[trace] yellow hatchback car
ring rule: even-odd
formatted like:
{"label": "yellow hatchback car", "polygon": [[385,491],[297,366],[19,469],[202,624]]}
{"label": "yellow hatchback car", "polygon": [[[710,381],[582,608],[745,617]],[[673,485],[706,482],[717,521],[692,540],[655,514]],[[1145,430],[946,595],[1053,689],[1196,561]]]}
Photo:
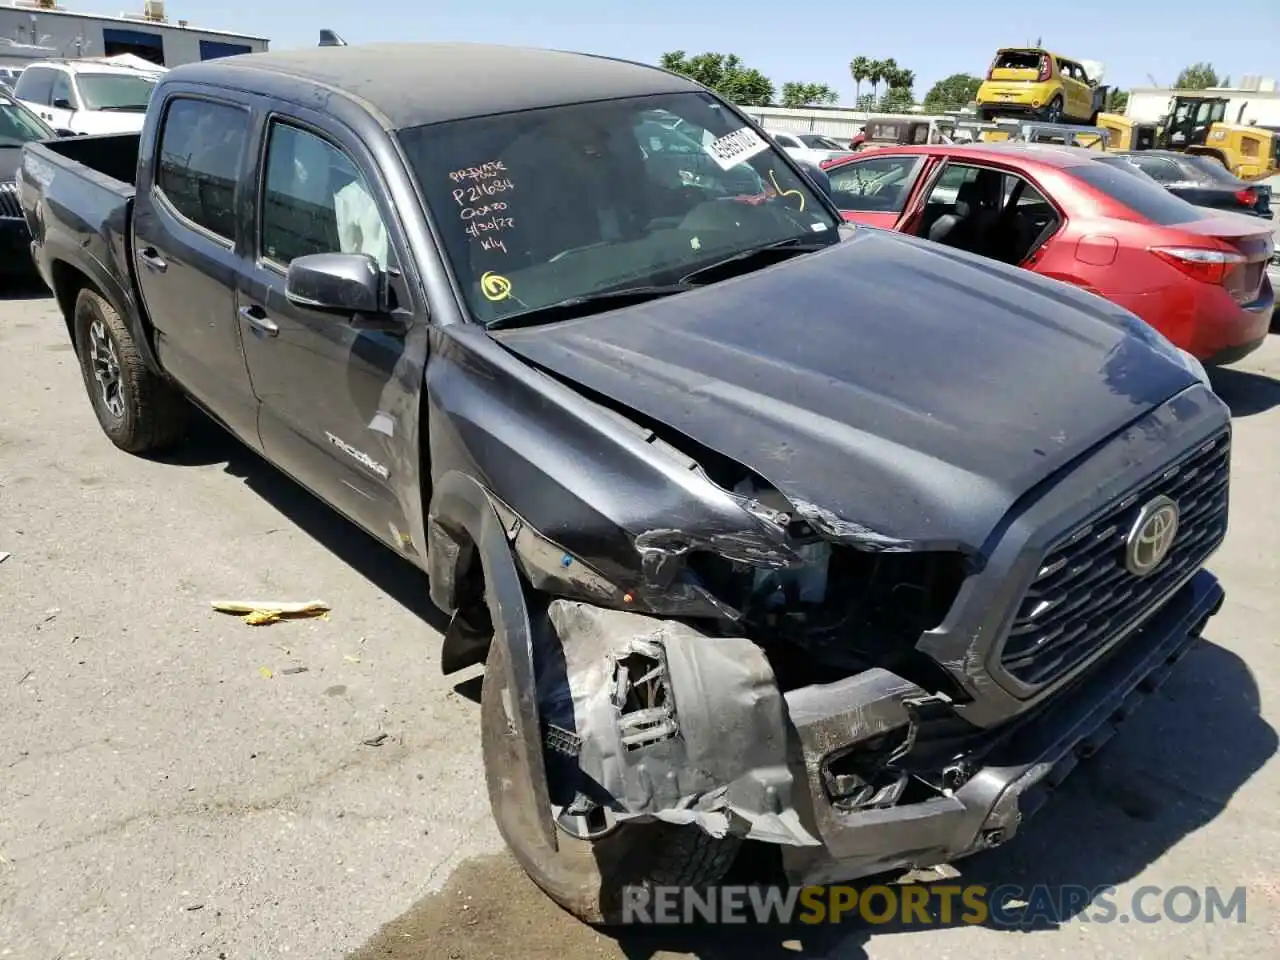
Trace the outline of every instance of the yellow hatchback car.
{"label": "yellow hatchback car", "polygon": [[979,114],[985,122],[1001,116],[1026,116],[1052,123],[1075,122],[1091,125],[1102,106],[1106,88],[1098,87],[1080,63],[1039,48],[1005,48],[998,51],[976,97]]}

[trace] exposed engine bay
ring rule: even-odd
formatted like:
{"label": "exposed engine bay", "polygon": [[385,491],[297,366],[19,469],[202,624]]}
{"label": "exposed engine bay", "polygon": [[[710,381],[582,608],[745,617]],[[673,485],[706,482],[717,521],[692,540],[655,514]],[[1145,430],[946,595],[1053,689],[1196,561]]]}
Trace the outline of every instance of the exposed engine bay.
{"label": "exposed engine bay", "polygon": [[717,630],[749,637],[765,651],[784,691],[813,683],[829,682],[878,665],[932,683],[945,682],[941,671],[914,650],[921,633],[937,626],[944,619],[966,575],[966,560],[960,553],[875,551],[827,539],[778,492],[749,476],[734,487],[733,493],[769,511],[786,533],[787,543],[802,562],[796,565],[766,567],[699,550],[688,554],[687,573],[697,584],[740,616],[716,625]]}

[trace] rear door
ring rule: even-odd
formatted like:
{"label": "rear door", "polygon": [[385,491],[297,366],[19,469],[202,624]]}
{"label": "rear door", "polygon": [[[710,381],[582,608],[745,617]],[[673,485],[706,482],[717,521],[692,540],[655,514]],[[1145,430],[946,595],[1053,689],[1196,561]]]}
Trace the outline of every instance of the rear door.
{"label": "rear door", "polygon": [[[237,306],[253,388],[261,403],[259,430],[266,455],[351,519],[398,550],[407,549],[409,507],[396,491],[417,493],[420,474],[417,399],[425,360],[425,336],[411,336],[417,327],[414,287],[404,277],[412,263],[373,156],[355,134],[326,116],[283,104],[271,104],[257,142],[252,211],[253,234],[247,247]],[[386,318],[339,317],[292,303],[284,296],[288,264],[299,255],[336,252],[369,254],[387,274],[393,308]]]}
{"label": "rear door", "polygon": [[257,448],[257,403],[251,392],[235,311],[238,260],[235,246],[242,227],[237,212],[245,199],[242,182],[251,117],[249,106],[230,92],[207,93],[202,87],[171,84],[151,151],[140,156],[139,194],[135,200],[133,249],[141,299],[156,331],[156,350],[162,363],[194,398],[227,425],[242,440]]}
{"label": "rear door", "polygon": [[894,227],[906,207],[914,187],[929,158],[923,155],[904,155],[878,150],[864,158],[830,167],[826,172],[831,185],[831,196],[846,220],[889,229]]}

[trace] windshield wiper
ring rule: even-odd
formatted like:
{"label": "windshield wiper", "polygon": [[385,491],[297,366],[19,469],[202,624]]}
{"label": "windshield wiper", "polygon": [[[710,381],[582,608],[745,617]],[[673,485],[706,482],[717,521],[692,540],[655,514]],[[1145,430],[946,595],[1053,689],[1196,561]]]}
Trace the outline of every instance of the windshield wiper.
{"label": "windshield wiper", "polygon": [[791,256],[814,252],[833,245],[832,241],[812,242],[802,236],[746,250],[704,266],[682,277],[680,282],[684,284],[700,284],[728,278],[768,266]]}
{"label": "windshield wiper", "polygon": [[487,329],[493,330],[527,326],[584,316],[685,292],[694,288],[694,284],[682,282],[677,284],[636,286],[585,294],[496,319],[485,325]]}

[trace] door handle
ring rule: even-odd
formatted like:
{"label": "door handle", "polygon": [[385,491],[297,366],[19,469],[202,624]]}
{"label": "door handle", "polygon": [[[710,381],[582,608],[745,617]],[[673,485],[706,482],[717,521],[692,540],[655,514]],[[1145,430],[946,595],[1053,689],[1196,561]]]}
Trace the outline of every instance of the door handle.
{"label": "door handle", "polygon": [[256,305],[242,306],[239,311],[240,316],[254,329],[267,336],[276,337],[279,332],[279,326],[267,316],[261,307]]}
{"label": "door handle", "polygon": [[157,272],[165,272],[167,268],[167,263],[157,253],[154,248],[147,248],[139,252],[139,258],[145,266]]}

